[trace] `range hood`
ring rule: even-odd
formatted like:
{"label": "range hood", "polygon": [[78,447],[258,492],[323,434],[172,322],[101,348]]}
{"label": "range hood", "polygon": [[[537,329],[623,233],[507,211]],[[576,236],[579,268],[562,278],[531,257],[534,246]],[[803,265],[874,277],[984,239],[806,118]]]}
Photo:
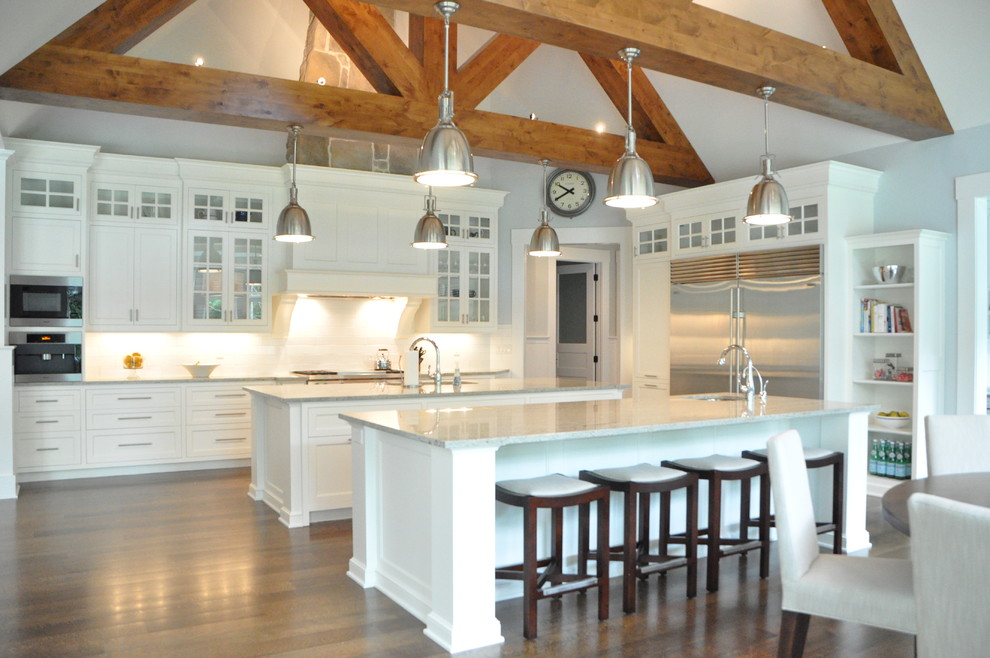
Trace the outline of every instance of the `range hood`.
{"label": "range hood", "polygon": [[[400,303],[405,300],[404,309],[399,324],[405,326],[410,322],[425,298],[435,295],[437,279],[432,275],[315,270],[285,270],[280,272],[273,301],[273,337],[287,337],[297,301],[301,299],[354,300],[393,299]],[[329,301],[326,303],[347,303]]]}

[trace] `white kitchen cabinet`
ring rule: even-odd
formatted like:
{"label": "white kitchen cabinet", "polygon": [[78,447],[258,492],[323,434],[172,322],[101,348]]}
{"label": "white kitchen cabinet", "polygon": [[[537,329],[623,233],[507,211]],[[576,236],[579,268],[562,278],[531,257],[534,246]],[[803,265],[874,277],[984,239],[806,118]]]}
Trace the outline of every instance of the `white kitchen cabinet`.
{"label": "white kitchen cabinet", "polygon": [[150,184],[133,184],[124,182],[104,181],[94,181],[91,185],[92,220],[137,222],[142,224],[159,223],[178,225],[179,219],[177,208],[179,193],[178,186],[169,186]]}
{"label": "white kitchen cabinet", "polygon": [[649,224],[634,228],[635,242],[635,249],[634,254],[637,259],[644,258],[669,258],[671,249],[670,222]]}
{"label": "white kitchen cabinet", "polygon": [[188,231],[186,267],[186,292],[183,304],[183,327],[189,330],[223,330],[264,329],[269,325],[270,303],[266,254],[271,237],[255,232],[223,231]]}
{"label": "white kitchen cabinet", "polygon": [[8,274],[71,275],[82,275],[82,218],[56,218],[32,216],[23,216],[14,214],[11,219]]}
{"label": "white kitchen cabinet", "polygon": [[747,241],[754,246],[765,243],[767,249],[773,249],[799,242],[814,242],[820,240],[825,231],[822,203],[820,197],[797,201],[792,197],[790,211],[793,220],[786,224],[774,226],[746,226]]}
{"label": "white kitchen cabinet", "polygon": [[82,217],[81,203],[83,178],[81,174],[60,171],[56,168],[38,167],[37,169],[15,168],[12,174],[13,191],[12,198],[12,208],[15,214],[34,215],[43,215],[47,217]]}
{"label": "white kitchen cabinet", "polygon": [[[907,411],[911,421],[903,428],[884,427],[872,419],[869,429],[871,442],[886,440],[911,444],[913,478],[927,476],[925,416],[942,412],[944,383],[945,308],[944,290],[946,234],[926,229],[849,237],[849,289],[846,316],[850,335],[851,377],[846,389],[847,399],[880,404],[880,411]],[[899,305],[907,311],[912,331],[895,332],[874,330],[861,324],[861,309],[864,299],[874,299],[889,305]],[[873,266],[889,264],[903,265],[908,269],[900,283],[878,284],[872,274]],[[876,378],[874,359],[886,359],[888,354],[895,354],[899,372],[892,380]],[[867,482],[868,494],[881,495],[899,480],[869,474]]]}
{"label": "white kitchen cabinet", "polygon": [[674,250],[678,256],[713,251],[730,251],[737,248],[743,234],[741,214],[731,211],[722,211],[717,213],[683,219],[676,219],[672,223]]}
{"label": "white kitchen cabinet", "polygon": [[634,363],[634,379],[644,384],[650,383],[662,386],[669,385],[669,350],[670,260],[646,260],[638,259],[634,262],[633,281]]}
{"label": "white kitchen cabinet", "polygon": [[124,386],[95,386],[86,388],[86,463],[92,465],[121,465],[181,459],[181,389],[177,386],[148,385],[135,383]]}
{"label": "white kitchen cabinet", "polygon": [[207,228],[221,226],[234,227],[240,229],[249,229],[268,230],[271,211],[271,196],[268,192],[246,189],[215,187],[191,186],[186,191],[186,216],[189,221],[189,227]]}
{"label": "white kitchen cabinet", "polygon": [[47,387],[36,386],[20,387],[14,393],[14,411],[13,428],[16,472],[22,472],[78,465],[82,459],[82,391],[80,386],[70,385]]}
{"label": "white kitchen cabinet", "polygon": [[189,384],[184,387],[186,457],[205,459],[230,458],[250,458],[251,440],[251,416],[250,395],[241,387],[249,382],[225,382],[216,384]]}
{"label": "white kitchen cabinet", "polygon": [[89,329],[102,331],[123,330],[175,331],[179,329],[178,308],[178,269],[179,257],[178,230],[170,228],[140,227],[112,224],[94,224],[90,229],[90,275],[87,282],[87,301],[86,323]]}

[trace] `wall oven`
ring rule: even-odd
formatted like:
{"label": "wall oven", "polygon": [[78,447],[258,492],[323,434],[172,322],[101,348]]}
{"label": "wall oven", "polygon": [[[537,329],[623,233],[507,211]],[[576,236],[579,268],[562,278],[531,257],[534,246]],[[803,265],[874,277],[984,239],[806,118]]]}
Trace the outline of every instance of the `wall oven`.
{"label": "wall oven", "polygon": [[82,277],[64,277],[11,275],[9,281],[9,325],[19,327],[82,327],[83,296]]}
{"label": "wall oven", "polygon": [[82,381],[82,336],[81,332],[53,333],[31,332],[9,332],[8,343],[14,347],[14,383],[37,382]]}

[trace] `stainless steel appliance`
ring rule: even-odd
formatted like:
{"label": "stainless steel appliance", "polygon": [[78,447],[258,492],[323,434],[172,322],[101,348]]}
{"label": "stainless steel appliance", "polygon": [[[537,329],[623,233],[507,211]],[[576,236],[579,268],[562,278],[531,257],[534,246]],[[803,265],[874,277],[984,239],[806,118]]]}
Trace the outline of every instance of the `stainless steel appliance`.
{"label": "stainless steel appliance", "polygon": [[28,332],[9,332],[8,343],[14,347],[14,382],[25,382],[82,381],[82,336],[81,332],[55,333]]}
{"label": "stainless steel appliance", "polygon": [[21,327],[81,327],[83,323],[83,281],[81,277],[65,277],[43,276],[11,275],[9,279],[9,325]]}
{"label": "stainless steel appliance", "polygon": [[746,365],[734,349],[723,367],[716,364],[722,351],[730,344],[738,344],[746,348],[768,385],[769,394],[820,399],[823,392],[822,369],[822,309],[820,248],[815,246],[796,249],[746,253],[673,261],[671,269],[670,366],[670,393],[676,395],[730,391],[738,392],[738,371]]}

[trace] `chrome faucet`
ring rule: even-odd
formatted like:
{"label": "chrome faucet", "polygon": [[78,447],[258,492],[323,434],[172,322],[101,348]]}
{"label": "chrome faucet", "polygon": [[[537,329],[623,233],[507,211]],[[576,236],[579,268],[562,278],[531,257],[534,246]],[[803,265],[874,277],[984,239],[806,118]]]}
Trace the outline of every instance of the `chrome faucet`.
{"label": "chrome faucet", "polygon": [[[442,377],[440,366],[440,355],[439,348],[435,342],[431,339],[426,337],[417,337],[412,343],[409,348],[410,351],[414,349],[417,344],[421,342],[427,342],[434,347],[436,356],[436,363],[435,372],[433,376],[438,390],[441,385]],[[408,368],[411,364],[407,364]]]}
{"label": "chrome faucet", "polygon": [[733,343],[725,348],[717,361],[717,365],[726,365],[726,355],[733,350],[740,351],[746,360],[746,366],[739,372],[737,381],[740,392],[746,395],[747,403],[752,406],[752,404],[756,390],[753,375],[755,371],[760,383],[760,402],[765,404],[767,396],[766,386],[766,382],[759,371],[754,364],[751,356],[746,348],[738,344]]}

